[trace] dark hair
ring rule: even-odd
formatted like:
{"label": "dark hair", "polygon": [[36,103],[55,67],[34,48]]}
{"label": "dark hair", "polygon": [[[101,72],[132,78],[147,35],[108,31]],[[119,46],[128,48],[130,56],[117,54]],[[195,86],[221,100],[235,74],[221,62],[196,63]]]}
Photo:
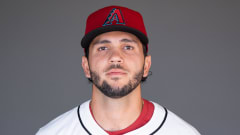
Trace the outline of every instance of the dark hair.
{"label": "dark hair", "polygon": [[[147,53],[147,45],[143,45],[142,43],[143,49],[143,53],[145,58],[148,54]],[[89,53],[89,46],[85,48],[84,49],[86,58],[88,59]],[[153,75],[152,74],[151,70],[150,72],[149,70],[149,74],[147,77],[143,77],[141,81],[141,82],[145,82],[149,75]],[[90,78],[87,79],[91,82],[92,82],[92,79]]]}

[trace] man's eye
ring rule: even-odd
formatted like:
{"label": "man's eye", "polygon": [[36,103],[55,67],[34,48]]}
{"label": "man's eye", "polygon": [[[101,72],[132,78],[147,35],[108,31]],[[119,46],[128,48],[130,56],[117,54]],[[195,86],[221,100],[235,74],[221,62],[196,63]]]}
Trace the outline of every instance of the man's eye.
{"label": "man's eye", "polygon": [[131,46],[124,46],[124,49],[127,50],[133,50],[133,47]]}
{"label": "man's eye", "polygon": [[98,50],[99,51],[107,50],[109,48],[105,47],[99,47]]}

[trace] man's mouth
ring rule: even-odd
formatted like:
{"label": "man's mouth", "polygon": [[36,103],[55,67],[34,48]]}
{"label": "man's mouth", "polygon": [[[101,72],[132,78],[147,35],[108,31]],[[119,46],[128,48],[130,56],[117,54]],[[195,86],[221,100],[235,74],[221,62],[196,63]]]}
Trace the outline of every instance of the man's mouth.
{"label": "man's mouth", "polygon": [[106,74],[108,76],[117,76],[126,75],[127,73],[121,69],[113,69],[109,70]]}

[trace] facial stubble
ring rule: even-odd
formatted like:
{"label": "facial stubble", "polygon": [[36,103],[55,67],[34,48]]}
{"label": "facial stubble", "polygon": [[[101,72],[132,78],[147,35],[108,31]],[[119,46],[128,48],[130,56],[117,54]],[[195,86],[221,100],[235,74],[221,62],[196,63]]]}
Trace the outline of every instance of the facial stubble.
{"label": "facial stubble", "polygon": [[[128,81],[128,83],[121,87],[114,87],[112,86],[105,80],[102,81],[102,84],[100,84],[100,77],[98,73],[91,71],[90,70],[91,76],[91,78],[94,85],[106,96],[112,98],[120,98],[125,96],[132,92],[140,83],[143,77],[144,70],[142,67],[141,71],[137,72],[132,79]],[[112,77],[113,81],[117,81],[120,79],[118,78],[113,78]],[[117,68],[120,68],[118,65]]]}

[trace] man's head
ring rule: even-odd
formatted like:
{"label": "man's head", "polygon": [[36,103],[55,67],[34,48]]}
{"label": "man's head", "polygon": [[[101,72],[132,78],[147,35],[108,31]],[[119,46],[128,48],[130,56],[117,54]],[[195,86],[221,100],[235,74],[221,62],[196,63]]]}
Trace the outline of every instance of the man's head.
{"label": "man's head", "polygon": [[147,56],[148,46],[148,40],[146,32],[141,15],[137,12],[127,8],[116,6],[110,6],[99,10],[91,14],[88,18],[87,22],[85,35],[82,40],[81,43],[85,51],[85,55],[82,59],[82,64],[86,77],[91,79],[94,85],[108,97],[117,98],[122,97],[126,95],[140,85],[141,80],[143,80],[147,77],[151,64],[151,57]]}

